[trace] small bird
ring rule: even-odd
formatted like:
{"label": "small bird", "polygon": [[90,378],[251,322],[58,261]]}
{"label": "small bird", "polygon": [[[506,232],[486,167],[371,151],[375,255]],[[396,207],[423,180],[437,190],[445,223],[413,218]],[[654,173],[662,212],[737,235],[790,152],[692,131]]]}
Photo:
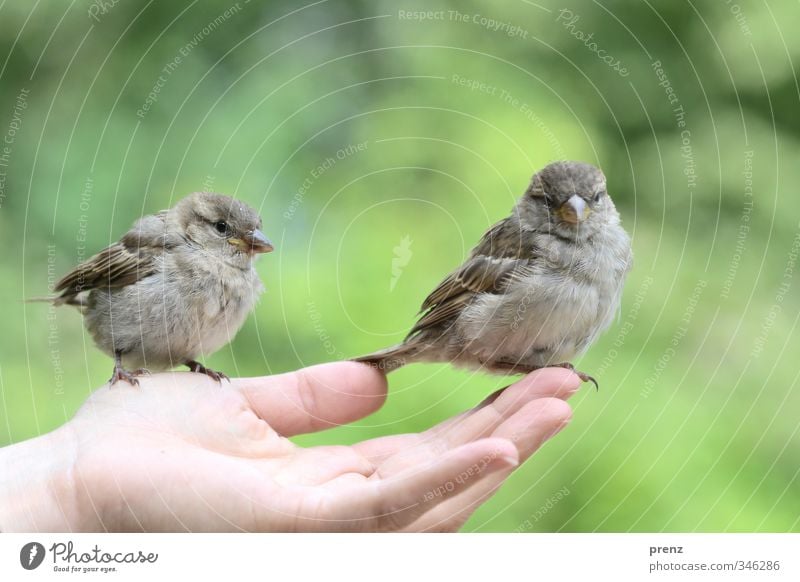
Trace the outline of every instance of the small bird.
{"label": "small bird", "polygon": [[227,196],[199,191],[182,199],[173,208],[142,217],[120,240],[79,265],[55,285],[56,296],[46,299],[56,305],[74,305],[82,311],[86,327],[99,348],[115,359],[110,385],[122,380],[138,386],[136,376],[149,373],[149,369],[169,369],[182,364],[219,382],[228,376],[205,367],[196,360],[199,356],[211,354],[230,340],[240,328],[264,288],[253,266],[256,255],[273,251],[273,245],[261,231],[261,220],[254,209]]}
{"label": "small bird", "polygon": [[[554,365],[574,370],[570,360],[583,353],[612,321],[619,307],[624,281],[632,263],[631,240],[620,224],[620,217],[606,189],[606,178],[598,168],[582,162],[562,161],[550,164],[536,174],[509,216],[490,228],[460,267],[447,276],[423,302],[419,320],[401,344],[355,359],[388,372],[412,362],[450,362],[454,365],[499,374],[519,374]],[[575,370],[582,380],[597,383],[591,376]]]}

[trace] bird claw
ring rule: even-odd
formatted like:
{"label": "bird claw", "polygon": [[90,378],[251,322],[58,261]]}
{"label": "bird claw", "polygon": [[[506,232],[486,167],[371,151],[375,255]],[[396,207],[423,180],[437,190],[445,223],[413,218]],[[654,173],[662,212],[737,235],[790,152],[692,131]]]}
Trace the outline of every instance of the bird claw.
{"label": "bird claw", "polygon": [[574,371],[584,383],[589,382],[593,383],[595,385],[596,391],[599,391],[599,385],[595,378],[582,372],[576,370]]}
{"label": "bird claw", "polygon": [[[128,383],[132,386],[139,387],[139,382],[136,376],[139,375],[143,375],[141,370],[137,370],[132,372],[128,372],[123,368],[115,366],[114,371],[109,381],[109,385],[112,386],[118,382],[123,381]],[[148,374],[150,372],[145,370]]]}
{"label": "bird claw", "polygon": [[184,364],[189,368],[191,372],[196,373],[204,374],[221,384],[223,379],[230,381],[230,378],[226,374],[210,369],[195,361],[189,361]]}
{"label": "bird claw", "polygon": [[566,363],[556,364],[552,367],[559,367],[567,369],[571,371],[577,375],[584,383],[590,382],[594,384],[597,391],[599,391],[599,385],[597,381],[591,376],[580,371],[575,369],[574,365],[568,362],[564,362]]}

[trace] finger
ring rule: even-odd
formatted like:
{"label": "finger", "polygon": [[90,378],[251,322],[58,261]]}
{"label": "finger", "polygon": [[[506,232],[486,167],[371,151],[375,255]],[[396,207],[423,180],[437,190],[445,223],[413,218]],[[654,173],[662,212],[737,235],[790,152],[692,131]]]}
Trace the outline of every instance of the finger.
{"label": "finger", "polygon": [[[380,464],[390,457],[413,448],[419,448],[418,455],[426,455],[433,451],[439,453],[478,438],[490,436],[493,430],[506,418],[532,400],[550,397],[566,400],[578,390],[582,383],[579,377],[572,372],[562,368],[546,368],[532,373],[515,383],[490,395],[474,408],[445,421],[420,434],[407,434],[382,437],[358,443],[353,447],[375,464]],[[415,462],[418,454],[404,454],[402,461],[407,466]]]}
{"label": "finger", "polygon": [[528,403],[545,398],[568,398],[578,389],[581,383],[579,378],[572,372],[559,368],[551,368],[534,372],[507,388],[481,407],[453,422],[435,427],[426,434],[427,438],[441,442],[433,445],[439,449],[449,449],[474,440],[491,436],[499,426]]}
{"label": "finger", "polygon": [[510,388],[524,386],[531,396],[537,398],[544,398],[548,397],[566,399],[572,396],[582,385],[582,381],[574,371],[559,367],[550,367],[536,370],[528,374],[516,382],[505,388],[497,391],[484,400],[479,407],[494,403],[498,398]]}
{"label": "finger", "polygon": [[[570,421],[572,414],[570,406],[560,399],[544,398],[529,402],[499,426],[492,434],[492,438],[504,438],[514,443],[518,451],[520,463],[526,460],[548,440],[560,432]],[[413,531],[457,531],[467,521],[474,511],[489,499],[505,480],[505,476],[494,474],[488,476],[475,486],[437,507],[434,511],[424,515],[419,521],[412,526]]]}
{"label": "finger", "polygon": [[[495,473],[508,474],[519,463],[516,447],[506,439],[484,439],[461,447],[438,458],[430,458],[425,462],[387,478],[378,475],[376,479],[365,483],[358,495],[348,492],[347,497],[339,499],[329,505],[338,528],[365,531],[398,531],[408,526],[445,501],[474,486],[482,480]],[[346,516],[359,516],[356,520],[343,521]]]}
{"label": "finger", "polygon": [[525,461],[549,439],[559,432],[572,420],[572,408],[562,400],[554,398],[546,398],[533,401],[527,404],[503,423],[493,432],[492,436],[506,438],[516,445],[521,462]]}
{"label": "finger", "polygon": [[559,398],[565,400],[572,396],[580,387],[582,383],[579,377],[572,371],[562,368],[544,368],[533,372],[511,385],[490,395],[476,407],[459,416],[444,422],[430,430],[431,434],[444,436],[458,444],[483,436],[487,436],[503,420],[530,401],[540,398]]}
{"label": "finger", "polygon": [[233,384],[246,398],[253,411],[281,435],[288,436],[321,430],[360,419],[381,407],[386,398],[387,386],[385,375],[369,366],[353,362],[335,362],[310,367],[286,374],[254,378],[234,379]]}

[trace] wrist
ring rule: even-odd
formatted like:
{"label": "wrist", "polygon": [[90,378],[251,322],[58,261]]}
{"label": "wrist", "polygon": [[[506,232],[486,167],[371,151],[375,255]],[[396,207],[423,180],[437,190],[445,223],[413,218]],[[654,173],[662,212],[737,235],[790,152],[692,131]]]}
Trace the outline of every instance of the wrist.
{"label": "wrist", "polygon": [[0,531],[7,532],[38,531],[42,532],[74,530],[80,525],[76,522],[75,489],[73,470],[76,454],[75,440],[68,424],[53,432],[0,449]]}

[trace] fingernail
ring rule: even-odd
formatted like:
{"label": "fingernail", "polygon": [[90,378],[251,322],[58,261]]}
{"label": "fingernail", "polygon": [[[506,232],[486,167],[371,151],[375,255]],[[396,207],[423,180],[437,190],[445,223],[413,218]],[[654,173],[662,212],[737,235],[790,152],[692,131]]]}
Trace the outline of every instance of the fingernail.
{"label": "fingernail", "polygon": [[511,467],[515,467],[519,465],[519,459],[511,456],[505,455],[504,455],[499,458],[505,463],[505,464]]}

